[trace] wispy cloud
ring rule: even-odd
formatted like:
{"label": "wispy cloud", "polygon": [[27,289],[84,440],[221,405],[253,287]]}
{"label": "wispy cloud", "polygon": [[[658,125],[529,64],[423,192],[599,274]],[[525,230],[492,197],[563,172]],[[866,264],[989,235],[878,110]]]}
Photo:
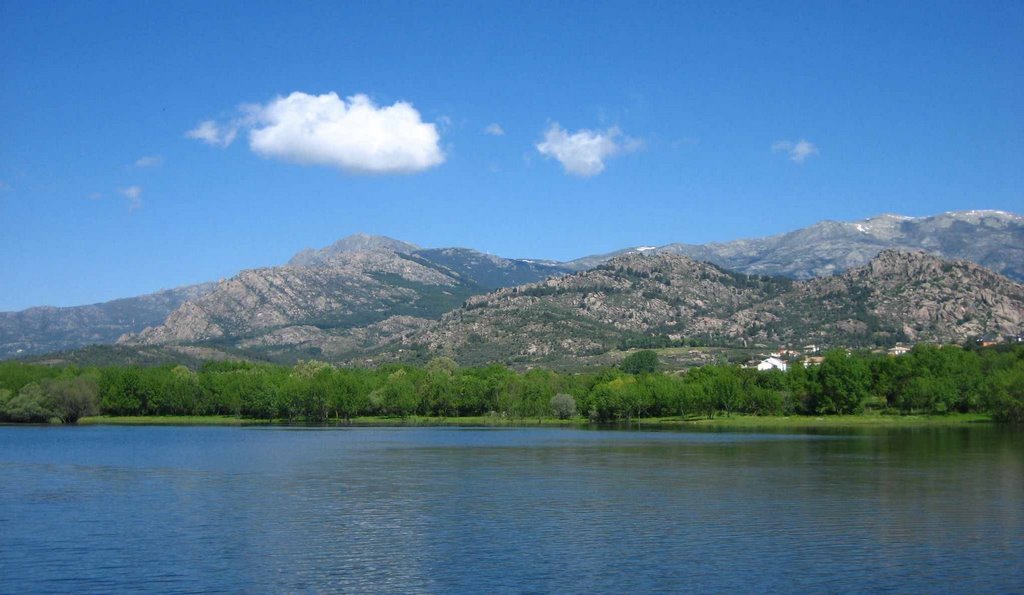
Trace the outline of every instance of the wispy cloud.
{"label": "wispy cloud", "polygon": [[435,126],[440,130],[444,132],[451,130],[454,124],[452,118],[446,115],[441,115],[436,118]]}
{"label": "wispy cloud", "polygon": [[142,204],[141,196],[143,191],[141,186],[134,185],[117,190],[120,194],[128,199],[128,210],[133,211],[141,208]]}
{"label": "wispy cloud", "polygon": [[343,99],[334,92],[320,95],[295,92],[285,97],[278,97],[264,105],[256,104],[241,107],[239,117],[223,125],[207,119],[185,135],[213,145],[225,147],[230,145],[240,130],[247,129],[250,149],[260,155],[300,164],[333,166],[350,173],[379,174],[395,174],[420,172],[443,163],[446,157],[440,146],[439,126],[449,125],[451,120],[444,116],[440,117],[437,124],[423,122],[419,112],[409,103],[400,101],[388,106],[377,106],[367,95],[359,94]]}
{"label": "wispy cloud", "polygon": [[231,123],[224,125],[220,125],[212,120],[207,120],[200,123],[193,129],[186,132],[185,137],[200,140],[210,145],[224,147],[229,146],[234,140],[237,134],[239,127],[239,123]]}
{"label": "wispy cloud", "polygon": [[157,167],[163,164],[163,157],[158,155],[153,155],[151,156],[144,156],[139,158],[134,162],[134,166],[138,168],[144,168]]}
{"label": "wispy cloud", "polygon": [[780,140],[772,144],[772,151],[775,153],[783,153],[787,154],[790,160],[797,164],[801,164],[809,158],[820,153],[817,146],[809,141],[802,139],[797,141]]}
{"label": "wispy cloud", "polygon": [[545,133],[543,141],[536,145],[536,150],[544,156],[554,158],[561,163],[566,173],[573,175],[585,177],[596,175],[604,170],[606,160],[617,155],[634,151],[640,149],[643,145],[642,141],[624,136],[618,128],[614,127],[603,130],[590,130],[584,129],[571,133],[561,128],[558,123],[552,123]]}
{"label": "wispy cloud", "polygon": [[492,123],[484,128],[483,132],[488,135],[497,136],[501,136],[505,134],[504,129],[497,123]]}

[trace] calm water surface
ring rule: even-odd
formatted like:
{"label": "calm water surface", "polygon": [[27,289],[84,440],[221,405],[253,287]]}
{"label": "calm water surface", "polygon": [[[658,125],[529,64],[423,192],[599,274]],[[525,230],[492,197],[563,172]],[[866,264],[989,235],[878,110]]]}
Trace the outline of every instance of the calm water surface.
{"label": "calm water surface", "polygon": [[163,427],[0,427],[0,592],[49,591],[131,592],[144,591],[390,591],[413,592],[863,591],[1024,592],[1024,435],[984,426],[822,435],[703,432],[642,432],[553,429],[322,429]]}

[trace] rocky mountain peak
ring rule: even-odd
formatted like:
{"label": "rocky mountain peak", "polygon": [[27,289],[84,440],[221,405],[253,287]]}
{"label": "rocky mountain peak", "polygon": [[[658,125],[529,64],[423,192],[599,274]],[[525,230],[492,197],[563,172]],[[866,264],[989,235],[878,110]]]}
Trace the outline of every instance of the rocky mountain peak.
{"label": "rocky mountain peak", "polygon": [[700,263],[689,256],[667,252],[659,252],[651,250],[629,252],[615,257],[607,262],[606,266],[613,268],[629,268],[635,271],[649,273],[660,272],[677,272],[699,266],[708,266],[707,263]]}
{"label": "rocky mountain peak", "polygon": [[973,275],[979,271],[990,273],[974,263],[962,260],[947,260],[921,250],[886,249],[880,252],[864,267],[857,269],[852,269],[849,273],[864,276],[871,276],[881,279],[897,277],[902,279],[919,280],[927,280],[931,277],[949,274],[955,271],[960,275]]}
{"label": "rocky mountain peak", "polygon": [[384,236],[372,235],[360,232],[345,237],[328,246],[321,249],[314,249],[308,248],[298,252],[287,264],[295,266],[305,266],[322,263],[335,255],[357,252],[377,252],[382,251],[400,253],[412,253],[420,248],[414,244]]}

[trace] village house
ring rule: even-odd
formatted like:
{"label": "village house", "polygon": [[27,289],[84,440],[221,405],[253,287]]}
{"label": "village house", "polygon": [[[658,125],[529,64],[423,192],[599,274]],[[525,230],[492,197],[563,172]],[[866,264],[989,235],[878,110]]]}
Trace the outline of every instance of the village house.
{"label": "village house", "polygon": [[773,369],[777,369],[784,372],[788,370],[788,364],[784,361],[775,357],[769,357],[761,361],[757,366],[757,370],[761,371],[765,371]]}
{"label": "village house", "polygon": [[976,340],[977,345],[981,347],[988,347],[993,346],[999,343],[999,337],[992,335],[987,335]]}

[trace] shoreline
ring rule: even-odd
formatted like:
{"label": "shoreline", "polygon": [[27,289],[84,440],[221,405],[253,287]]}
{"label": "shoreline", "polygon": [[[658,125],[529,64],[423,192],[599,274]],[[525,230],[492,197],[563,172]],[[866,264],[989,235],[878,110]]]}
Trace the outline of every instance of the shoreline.
{"label": "shoreline", "polygon": [[92,416],[83,418],[76,424],[82,426],[105,425],[215,426],[302,426],[337,427],[567,427],[677,428],[755,429],[760,428],[839,428],[880,427],[903,428],[953,426],[994,423],[989,414],[956,413],[943,415],[884,415],[878,414],[803,416],[759,416],[745,415],[719,416],[712,419],[692,417],[643,418],[639,420],[596,423],[580,417],[563,420],[552,418],[506,418],[485,416],[443,417],[412,416],[408,417],[357,417],[350,420],[332,419],[322,423],[309,423],[279,419],[273,421],[229,416]]}

